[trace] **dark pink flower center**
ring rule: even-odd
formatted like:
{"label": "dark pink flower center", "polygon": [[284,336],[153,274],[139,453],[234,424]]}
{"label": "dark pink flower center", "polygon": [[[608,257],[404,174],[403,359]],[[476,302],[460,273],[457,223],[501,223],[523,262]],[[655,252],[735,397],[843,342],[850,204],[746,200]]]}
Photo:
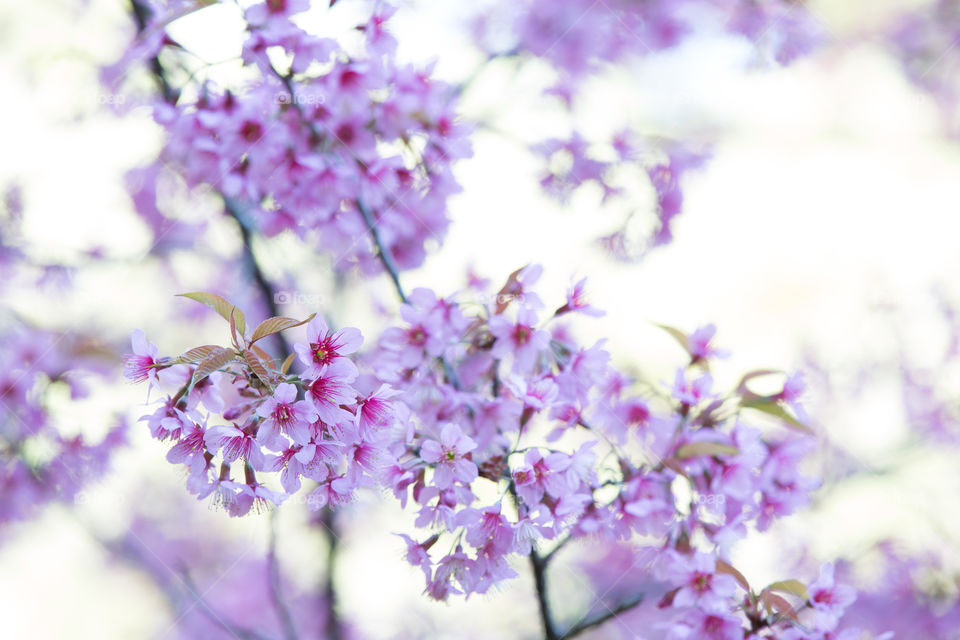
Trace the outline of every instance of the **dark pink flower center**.
{"label": "dark pink flower center", "polygon": [[274,411],[274,417],[277,422],[278,423],[283,426],[287,426],[292,420],[294,416],[294,412],[290,406],[285,404],[278,404]]}
{"label": "dark pink flower center", "polygon": [[314,360],[317,364],[323,366],[331,363],[337,357],[336,346],[332,342],[331,338],[328,336],[323,338],[320,342],[311,344],[311,348]]}
{"label": "dark pink flower center", "polygon": [[523,345],[528,342],[532,333],[531,328],[525,325],[518,324],[514,328],[512,335],[513,341],[518,345]]}
{"label": "dark pink flower center", "polygon": [[255,142],[262,137],[262,127],[258,122],[247,120],[241,125],[240,132],[241,136],[248,142]]}
{"label": "dark pink flower center", "polygon": [[409,335],[409,339],[412,344],[416,345],[421,346],[425,343],[426,339],[426,334],[424,330],[419,327],[410,330]]}
{"label": "dark pink flower center", "polygon": [[705,619],[704,626],[704,631],[712,633],[715,633],[723,631],[724,621],[722,618],[715,616],[709,616]]}
{"label": "dark pink flower center", "polygon": [[699,573],[694,576],[693,585],[694,590],[701,594],[707,592],[711,589],[712,579],[712,575]]}

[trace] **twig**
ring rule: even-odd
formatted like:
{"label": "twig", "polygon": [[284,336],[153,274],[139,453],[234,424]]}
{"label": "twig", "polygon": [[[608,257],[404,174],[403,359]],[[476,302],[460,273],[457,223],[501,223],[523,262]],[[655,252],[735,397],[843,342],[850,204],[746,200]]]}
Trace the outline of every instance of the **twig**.
{"label": "twig", "polygon": [[336,591],[334,581],[334,570],[339,540],[336,530],[336,524],[333,510],[328,506],[323,509],[322,516],[322,523],[325,529],[328,543],[327,568],[324,590],[326,613],[326,640],[340,640],[343,636],[336,609],[337,605]]}
{"label": "twig", "polygon": [[592,628],[599,626],[621,614],[639,605],[645,598],[644,594],[639,594],[619,604],[615,607],[604,612],[596,614],[592,616],[585,617],[579,622],[557,637],[557,640],[568,640]]}
{"label": "twig", "polygon": [[543,558],[542,559],[534,548],[529,556],[534,578],[537,597],[541,621],[544,632],[544,640],[560,640],[561,638],[557,631],[550,612],[547,590],[546,569],[546,564]]}
{"label": "twig", "polygon": [[358,209],[367,225],[376,246],[379,258],[394,284],[395,288],[400,299],[403,303],[407,303],[408,299],[404,291],[399,278],[399,271],[396,265],[390,249],[383,244],[382,240],[373,215],[361,200],[357,198],[356,202]]}
{"label": "twig", "polygon": [[570,542],[573,540],[573,536],[569,535],[564,538],[549,552],[543,557],[543,561],[545,565],[548,564],[559,551]]}
{"label": "twig", "polygon": [[[179,91],[175,90],[166,78],[166,74],[158,57],[155,55],[148,59],[148,63],[150,67],[152,74],[158,84],[165,101],[170,104],[175,104],[179,98]],[[143,35],[149,27],[149,22],[152,15],[152,11],[149,6],[142,0],[131,0],[131,8],[135,20],[138,37]]]}
{"label": "twig", "polygon": [[[243,250],[243,261],[250,272],[259,291],[264,304],[267,308],[268,316],[272,317],[280,315],[274,295],[274,289],[267,279],[253,251],[252,244],[252,231],[242,205],[234,199],[221,194],[227,214],[236,221],[241,231]],[[283,333],[279,332],[271,335],[281,351],[280,356],[281,360],[294,351]]]}
{"label": "twig", "polygon": [[280,592],[280,580],[278,560],[276,554],[276,517],[277,511],[272,511],[270,517],[267,562],[270,593],[271,599],[281,624],[286,640],[299,640],[291,615],[284,602]]}

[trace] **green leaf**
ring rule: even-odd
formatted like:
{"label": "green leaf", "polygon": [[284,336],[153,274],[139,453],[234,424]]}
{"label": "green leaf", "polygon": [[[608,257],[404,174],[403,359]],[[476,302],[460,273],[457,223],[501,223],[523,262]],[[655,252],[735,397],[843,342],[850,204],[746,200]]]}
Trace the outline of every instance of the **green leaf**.
{"label": "green leaf", "polygon": [[310,321],[316,314],[314,313],[304,320],[300,321],[287,317],[272,317],[265,320],[258,325],[254,331],[250,340],[251,344],[265,337],[278,333],[287,329],[302,325]]}
{"label": "green leaf", "polygon": [[216,294],[208,292],[192,292],[190,293],[178,294],[179,297],[186,297],[204,304],[213,309],[222,317],[229,322],[233,319],[237,330],[240,334],[244,333],[246,328],[244,315],[240,309],[222,297]]}
{"label": "green leaf", "polygon": [[205,359],[201,361],[194,372],[192,385],[195,385],[215,371],[221,368],[236,358],[236,354],[233,350],[227,349],[221,347]]}
{"label": "green leaf", "polygon": [[800,581],[793,579],[788,580],[780,581],[771,584],[766,587],[766,590],[771,591],[778,591],[792,594],[797,596],[805,601],[810,599],[806,586]]}
{"label": "green leaf", "polygon": [[813,434],[812,429],[787,412],[784,408],[775,402],[770,400],[769,399],[745,399],[741,405],[744,408],[753,409],[767,414],[777,418],[783,422],[788,426],[808,434]]}
{"label": "green leaf", "polygon": [[700,456],[738,455],[740,452],[738,448],[732,446],[720,443],[701,441],[686,444],[680,447],[675,454],[677,458],[682,460]]}

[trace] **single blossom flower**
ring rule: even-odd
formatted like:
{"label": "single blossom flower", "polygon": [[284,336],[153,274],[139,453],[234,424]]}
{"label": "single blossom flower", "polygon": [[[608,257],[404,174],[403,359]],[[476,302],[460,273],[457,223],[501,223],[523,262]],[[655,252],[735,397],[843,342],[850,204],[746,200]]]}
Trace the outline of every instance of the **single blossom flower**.
{"label": "single blossom flower", "polygon": [[596,308],[592,306],[586,301],[585,292],[586,278],[582,278],[567,291],[566,298],[566,303],[555,311],[555,315],[558,316],[571,312],[578,312],[590,316],[599,317],[605,315],[605,311]]}
{"label": "single blossom flower", "polygon": [[466,484],[471,483],[478,475],[477,465],[465,457],[476,448],[476,442],[464,434],[458,424],[449,423],[442,428],[440,440],[427,440],[422,443],[420,453],[422,460],[435,465],[434,477],[433,482],[438,488],[443,489],[450,488],[456,480]]}
{"label": "single blossom flower", "polygon": [[843,613],[857,598],[856,589],[847,585],[835,584],[833,563],[827,563],[822,566],[817,580],[808,586],[809,605],[817,611],[827,615],[827,624],[822,626],[827,630],[832,630]]}
{"label": "single blossom flower", "polygon": [[142,330],[137,329],[132,332],[131,343],[133,354],[127,354],[124,358],[124,375],[130,380],[137,383],[149,380],[151,387],[158,387],[159,383],[157,366],[158,362],[158,347],[147,340]]}
{"label": "single blossom flower", "polygon": [[222,425],[211,427],[207,430],[204,437],[207,449],[215,455],[221,448],[224,460],[229,463],[241,458],[247,462],[255,469],[263,469],[265,459],[259,445],[254,437],[235,426]]}
{"label": "single blossom flower", "polygon": [[338,359],[322,368],[309,386],[307,395],[320,419],[328,425],[354,421],[355,415],[345,409],[340,405],[351,404],[356,400],[356,392],[349,384],[355,377],[355,366],[344,359]]}
{"label": "single blossom flower", "polygon": [[261,444],[277,451],[285,449],[287,444],[280,434],[288,436],[297,444],[304,445],[309,442],[311,434],[308,426],[319,417],[311,402],[304,400],[297,401],[297,387],[289,383],[282,383],[276,386],[273,396],[267,398],[258,408],[256,414],[263,418],[257,433],[257,441]]}
{"label": "single blossom flower", "polygon": [[299,343],[295,344],[295,349],[302,363],[307,367],[304,376],[310,378],[317,377],[324,368],[336,364],[342,376],[352,381],[358,374],[356,367],[350,359],[344,357],[357,351],[363,343],[363,337],[358,329],[350,327],[335,332],[329,329],[325,321],[318,314],[307,325],[308,344]]}
{"label": "single blossom flower", "polygon": [[700,552],[687,556],[674,552],[667,555],[662,573],[664,578],[672,584],[679,585],[679,590],[675,593],[672,603],[673,607],[695,607],[712,611],[723,611],[737,591],[737,582],[731,575],[716,573],[716,557],[712,554]]}
{"label": "single blossom flower", "polygon": [[497,315],[491,318],[489,325],[490,331],[495,340],[491,353],[495,358],[502,359],[509,355],[514,357],[514,369],[521,373],[528,373],[533,369],[542,353],[548,349],[551,336],[546,331],[536,328],[537,319],[536,312],[528,308],[522,308],[517,314],[517,319],[512,321],[501,315]]}

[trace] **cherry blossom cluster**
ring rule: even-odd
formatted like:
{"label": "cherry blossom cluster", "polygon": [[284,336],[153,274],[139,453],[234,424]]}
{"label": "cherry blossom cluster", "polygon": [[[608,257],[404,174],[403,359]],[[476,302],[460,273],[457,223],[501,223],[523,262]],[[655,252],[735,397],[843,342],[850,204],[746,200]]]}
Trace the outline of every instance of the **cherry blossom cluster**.
{"label": "cherry blossom cluster", "polygon": [[[399,268],[419,267],[425,256],[425,242],[442,240],[448,224],[446,199],[461,189],[451,173],[455,161],[471,154],[467,127],[457,121],[452,87],[431,78],[431,71],[397,63],[394,53],[396,43],[385,27],[393,9],[383,4],[359,29],[363,35],[361,46],[351,48],[333,39],[314,36],[297,26],[290,17],[310,7],[308,1],[259,3],[246,10],[247,35],[241,51],[251,78],[240,86],[219,87],[210,81],[179,89],[155,107],[155,118],[167,135],[157,168],[140,170],[135,179],[135,204],[154,229],[160,226],[155,190],[160,167],[174,167],[190,187],[209,185],[224,197],[228,210],[246,226],[270,237],[287,229],[331,255],[337,269],[359,265],[367,273],[380,269],[368,229],[375,224],[382,244],[389,249]],[[153,37],[156,46],[149,55],[178,48],[169,37]],[[157,23],[144,34],[155,34],[167,14],[157,13]]]}
{"label": "cherry blossom cluster", "polygon": [[52,501],[73,501],[84,486],[104,474],[113,451],[125,444],[126,429],[124,424],[116,425],[96,444],[86,442],[78,426],[50,408],[50,397],[66,392],[72,400],[80,400],[88,394],[91,380],[105,377],[109,371],[96,347],[77,336],[38,329],[21,324],[12,328],[5,328],[0,343],[0,490],[4,498],[0,501],[0,523],[26,518],[34,514],[39,506]]}
{"label": "cherry blossom cluster", "polygon": [[[357,488],[374,485],[379,468],[385,464],[384,428],[391,419],[393,391],[385,384],[372,387],[368,376],[361,376],[350,356],[362,345],[362,336],[355,327],[334,331],[318,315],[305,322],[279,316],[265,320],[247,337],[243,312],[216,294],[201,292],[186,295],[212,307],[231,323],[232,346],[202,345],[175,357],[160,357],[156,345],[148,342],[140,330],[133,332],[132,353],[125,358],[125,377],[137,382],[149,382],[151,392],[160,391],[157,409],[143,417],[153,437],[171,444],[166,460],[188,467],[187,489],[201,500],[210,496],[233,517],[279,503],[300,490],[304,478],[318,484],[304,500],[312,509],[349,502]],[[298,344],[283,362],[276,361],[256,343],[260,340],[306,323],[307,342]],[[271,489],[261,479],[278,475],[281,490]],[[295,359],[300,361],[302,373],[289,373]]]}
{"label": "cherry blossom cluster", "polygon": [[[804,7],[788,1],[757,2],[750,0],[701,0],[682,2],[674,0],[640,3],[621,0],[595,3],[585,0],[566,2],[561,6],[542,0],[520,4],[505,3],[479,20],[478,33],[482,41],[502,43],[506,38],[499,31],[505,22],[511,25],[512,42],[504,48],[527,53],[544,59],[570,76],[579,77],[594,72],[604,63],[617,63],[674,47],[706,23],[732,34],[741,35],[766,46],[776,61],[784,65],[809,51],[820,38],[820,28]],[[494,39],[493,28],[498,30]]]}
{"label": "cherry blossom cluster", "polygon": [[[708,325],[689,335],[668,327],[690,358],[655,398],[634,393],[634,381],[612,367],[603,341],[590,346],[579,345],[565,321],[572,316],[601,314],[586,301],[583,280],[570,288],[564,302],[550,314],[533,288],[541,271],[534,265],[513,273],[501,291],[469,290],[463,299],[439,297],[427,289],[414,290],[400,311],[405,325],[386,329],[367,361],[377,376],[399,391],[391,455],[397,462],[383,475],[398,499],[417,509],[416,527],[434,530],[422,541],[405,534],[407,561],[423,570],[429,595],[442,600],[455,593],[482,593],[515,574],[508,559],[578,540],[647,540],[667,581],[679,588],[667,604],[690,615],[690,606],[707,616],[704,628],[735,628],[740,635],[698,637],[744,637],[743,628],[787,629],[797,610],[771,588],[757,595],[729,576],[738,574],[725,560],[731,545],[753,527],[761,530],[806,504],[817,482],[801,474],[800,464],[814,442],[795,411],[803,387],[799,375],[785,376],[780,391],[765,396],[750,389],[756,378],[771,376],[767,370],[747,375],[733,394],[717,394],[707,367],[721,354],[713,344],[714,328]],[[817,629],[831,631],[851,594],[842,589]],[[789,428],[750,426],[751,412]],[[809,589],[834,589],[828,571]],[[795,592],[815,610],[816,594]]]}
{"label": "cherry blossom cluster", "polygon": [[601,239],[602,246],[617,260],[631,260],[642,257],[647,250],[669,243],[673,239],[672,222],[682,212],[683,204],[682,180],[687,171],[700,167],[707,159],[708,153],[675,143],[658,149],[653,142],[641,143],[628,130],[615,135],[608,145],[597,148],[575,132],[569,139],[550,139],[534,146],[534,152],[544,157],[545,170],[540,183],[547,194],[564,204],[580,188],[588,184],[599,187],[602,193],[602,205],[612,201],[628,206],[640,199],[636,193],[627,193],[643,180],[652,187],[654,195],[655,224],[639,233],[632,228],[638,209],[629,209],[619,228]]}
{"label": "cherry blossom cluster", "polygon": [[[678,46],[695,33],[720,32],[750,40],[779,64],[788,64],[815,48],[821,38],[819,23],[802,3],[785,0],[758,2],[751,0],[705,0],[640,2],[579,0],[561,4],[544,1],[496,3],[476,20],[475,36],[491,58],[507,56],[546,62],[554,73],[548,93],[570,112],[572,133],[564,138],[544,140],[534,146],[534,153],[544,158],[544,173],[541,183],[547,193],[564,201],[581,186],[592,182],[602,190],[602,204],[622,210],[620,226],[599,241],[616,260],[640,260],[648,251],[672,241],[671,221],[683,210],[682,174],[706,161],[703,144],[681,139],[665,145],[655,136],[642,135],[633,123],[604,145],[589,142],[581,132],[591,128],[576,120],[578,98],[611,64],[623,65]],[[652,206],[631,187],[650,183],[656,196]]]}

